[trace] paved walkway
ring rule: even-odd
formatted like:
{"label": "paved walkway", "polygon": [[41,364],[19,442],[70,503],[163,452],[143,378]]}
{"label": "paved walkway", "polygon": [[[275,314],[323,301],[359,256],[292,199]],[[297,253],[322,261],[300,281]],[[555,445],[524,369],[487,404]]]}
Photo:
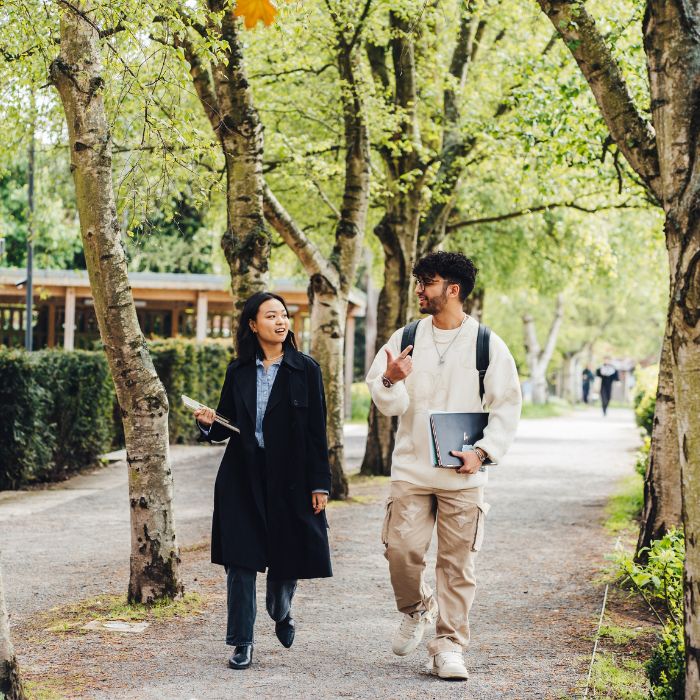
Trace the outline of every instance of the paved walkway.
{"label": "paved walkway", "polygon": [[[127,584],[129,545],[127,493],[124,465],[115,465],[42,492],[0,494],[0,543],[8,606],[12,612],[19,660],[32,677],[78,674],[82,680],[65,697],[126,698],[476,698],[555,698],[565,696],[580,678],[589,644],[583,636],[592,633],[602,594],[592,581],[612,541],[599,526],[606,501],[621,476],[630,473],[639,439],[630,411],[617,409],[605,419],[595,411],[576,412],[569,417],[522,422],[517,442],[502,465],[492,468],[486,500],[492,505],[484,548],[478,560],[479,589],[472,617],[472,644],[466,659],[472,675],[467,684],[442,683],[424,672],[424,648],[407,658],[393,657],[388,644],[399,617],[395,612],[379,535],[387,484],[358,487],[362,502],[330,508],[335,575],[333,579],[301,583],[295,608],[300,628],[292,650],[281,649],[263,610],[259,614],[254,669],[237,673],[225,668],[227,649],[222,643],[224,620],[224,580],[221,568],[208,564],[206,548],[195,548],[208,538],[213,480],[222,450],[218,447],[196,446],[173,449],[177,533],[185,550],[183,573],[188,589],[200,591],[204,599],[202,615],[178,623],[156,624],[139,637],[108,638],[99,634],[37,636],[31,622],[39,611],[105,592],[122,592]],[[348,448],[356,465],[363,445],[361,430],[349,429]]]}

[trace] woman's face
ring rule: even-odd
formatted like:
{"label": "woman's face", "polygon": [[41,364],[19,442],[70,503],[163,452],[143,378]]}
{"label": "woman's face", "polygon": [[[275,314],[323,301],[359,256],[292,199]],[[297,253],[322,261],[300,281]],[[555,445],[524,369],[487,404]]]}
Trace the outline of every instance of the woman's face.
{"label": "woman's face", "polygon": [[250,325],[251,329],[257,333],[259,340],[270,344],[281,343],[286,339],[289,331],[289,319],[287,313],[283,304],[276,299],[269,299],[262,303],[258,309],[255,321],[251,320]]}

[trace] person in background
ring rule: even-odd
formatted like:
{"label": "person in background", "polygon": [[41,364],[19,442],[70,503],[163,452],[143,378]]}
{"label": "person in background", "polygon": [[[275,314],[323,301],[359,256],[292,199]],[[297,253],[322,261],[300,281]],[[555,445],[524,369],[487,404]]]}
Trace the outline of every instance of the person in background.
{"label": "person in background", "polygon": [[613,381],[619,381],[619,375],[617,369],[612,365],[609,357],[606,357],[603,364],[597,369],[596,374],[601,379],[600,392],[603,415],[607,415],[607,409],[611,398]]}
{"label": "person in background", "polygon": [[584,369],[582,373],[582,394],[584,404],[589,404],[589,396],[591,384],[594,380],[594,376],[588,365]]}
{"label": "person in background", "polygon": [[[266,609],[275,623],[276,634],[283,647],[290,648],[295,637],[295,622],[290,611],[298,580],[332,576],[325,510],[331,485],[326,434],[326,407],[320,367],[313,359],[297,350],[284,299],[274,294],[260,291],[245,301],[237,334],[238,357],[228,366],[216,413],[210,408],[194,411],[203,439],[211,441],[229,441],[216,478],[211,550],[211,562],[225,566],[227,574],[227,644],[235,648],[229,662],[230,669],[247,669],[252,662],[256,611],[256,572],[267,572]],[[234,433],[214,420],[218,412],[241,430]]]}

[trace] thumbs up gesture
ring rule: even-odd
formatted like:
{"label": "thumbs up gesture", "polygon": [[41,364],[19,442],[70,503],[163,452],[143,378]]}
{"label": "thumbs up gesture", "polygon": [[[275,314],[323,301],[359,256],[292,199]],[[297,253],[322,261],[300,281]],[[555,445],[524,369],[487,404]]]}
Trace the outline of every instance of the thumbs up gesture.
{"label": "thumbs up gesture", "polygon": [[403,380],[412,372],[412,359],[409,354],[414,346],[408,345],[395,359],[389,348],[385,348],[387,359],[387,368],[384,376],[393,383]]}

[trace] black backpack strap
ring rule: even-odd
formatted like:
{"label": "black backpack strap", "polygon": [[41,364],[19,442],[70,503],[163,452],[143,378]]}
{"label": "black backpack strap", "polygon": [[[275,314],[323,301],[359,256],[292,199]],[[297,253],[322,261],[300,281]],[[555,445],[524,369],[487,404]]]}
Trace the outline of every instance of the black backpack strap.
{"label": "black backpack strap", "polygon": [[[410,345],[414,345],[415,343],[416,330],[420,319],[418,319],[406,325],[403,330],[401,344],[401,353]],[[413,348],[409,354],[409,355],[409,356],[413,354]]]}
{"label": "black backpack strap", "polygon": [[476,367],[479,373],[479,385],[480,397],[483,403],[485,390],[484,379],[489,366],[490,340],[491,329],[483,324],[479,324],[476,348]]}

